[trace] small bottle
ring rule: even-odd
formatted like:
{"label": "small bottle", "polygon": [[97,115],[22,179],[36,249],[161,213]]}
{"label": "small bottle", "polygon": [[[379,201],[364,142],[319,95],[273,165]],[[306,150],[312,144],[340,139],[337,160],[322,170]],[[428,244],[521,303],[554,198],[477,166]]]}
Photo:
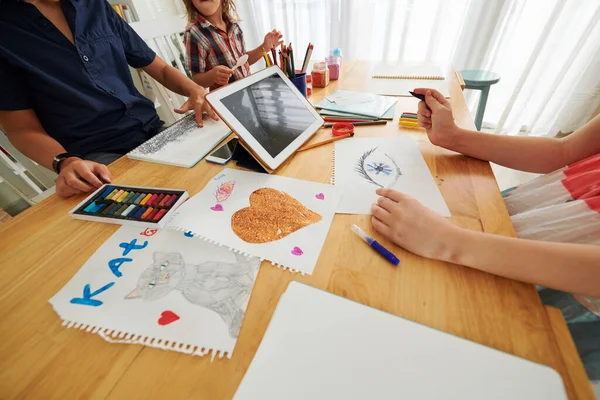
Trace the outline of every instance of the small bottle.
{"label": "small bottle", "polygon": [[340,70],[340,65],[337,57],[333,55],[330,55],[330,56],[326,58],[327,67],[328,67],[330,75],[330,80],[336,80],[339,78]]}
{"label": "small bottle", "polygon": [[336,48],[332,50],[332,55],[338,58],[338,63],[340,66],[340,70],[342,66],[342,51],[340,48]]}
{"label": "small bottle", "polygon": [[329,74],[329,70],[325,62],[317,62],[314,63],[311,75],[312,81],[312,86],[322,88],[326,87],[329,83],[330,78]]}

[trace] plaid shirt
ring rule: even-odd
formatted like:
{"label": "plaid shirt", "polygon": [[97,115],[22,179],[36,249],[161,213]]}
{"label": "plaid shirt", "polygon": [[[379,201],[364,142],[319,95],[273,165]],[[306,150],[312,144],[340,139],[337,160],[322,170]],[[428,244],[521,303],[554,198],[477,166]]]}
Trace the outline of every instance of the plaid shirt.
{"label": "plaid shirt", "polygon": [[[246,52],[244,42],[243,33],[238,24],[227,21],[227,33],[214,26],[201,15],[197,14],[194,20],[186,28],[185,39],[188,67],[192,73],[206,72],[219,65],[223,65],[233,68],[236,64],[237,60]],[[230,80],[230,83],[249,75],[250,71],[249,65],[247,64],[235,70]]]}

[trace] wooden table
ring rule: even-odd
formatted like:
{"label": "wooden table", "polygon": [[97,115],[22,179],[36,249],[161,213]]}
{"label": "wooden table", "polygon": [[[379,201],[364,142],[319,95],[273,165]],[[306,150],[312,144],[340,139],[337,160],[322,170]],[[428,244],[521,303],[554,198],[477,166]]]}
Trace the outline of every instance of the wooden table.
{"label": "wooden table", "polygon": [[[232,360],[203,358],[136,345],[109,344],[98,336],[75,329],[65,329],[47,301],[68,281],[105,240],[119,228],[115,225],[74,220],[66,214],[81,198],[62,200],[53,196],[0,226],[1,277],[0,282],[0,398],[66,399],[77,398],[169,398],[220,399],[232,397],[255,353],[281,294],[294,279],[368,305],[520,357],[550,366],[562,375],[570,398],[592,398],[591,390],[563,320],[553,311],[546,312],[533,286],[494,276],[468,268],[425,259],[405,251],[379,238],[402,259],[401,267],[393,267],[366,246],[360,244],[349,228],[354,223],[370,228],[369,216],[336,214],[313,276],[303,276],[276,268],[265,262],[259,273]],[[515,234],[489,164],[430,145],[424,130],[398,129],[397,120],[402,111],[416,111],[417,99],[403,97],[398,100],[395,121],[382,126],[356,128],[356,136],[382,136],[411,135],[418,141],[423,155],[452,213],[451,222],[470,229],[511,236]],[[122,158],[110,166],[114,183],[186,189],[193,196],[223,167],[202,161],[191,170]],[[298,154],[279,171],[281,175],[326,183],[330,179],[333,144]],[[343,62],[342,79],[321,90],[315,90],[311,100],[315,102],[339,88],[359,91],[365,89],[369,68],[367,63]],[[457,81],[453,76],[451,83],[452,104],[457,122],[464,127],[473,128],[473,123]],[[322,130],[314,141],[330,134],[328,130]]]}

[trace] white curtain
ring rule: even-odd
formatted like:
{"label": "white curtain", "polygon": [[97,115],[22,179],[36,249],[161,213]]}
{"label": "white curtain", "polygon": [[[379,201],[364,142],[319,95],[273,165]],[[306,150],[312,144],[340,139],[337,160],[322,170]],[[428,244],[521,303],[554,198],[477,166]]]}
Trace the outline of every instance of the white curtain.
{"label": "white curtain", "polygon": [[[333,47],[341,47],[345,59],[361,60],[435,63],[443,67],[450,65],[457,69],[483,69],[501,74],[501,81],[491,88],[483,126],[493,128],[499,133],[546,135],[572,131],[585,123],[600,103],[600,0],[237,0],[248,49],[258,45],[267,31],[276,28],[283,32],[286,42],[292,42],[300,62],[309,41],[315,45],[313,60],[323,59]],[[473,110],[477,104],[477,95],[467,94]]]}

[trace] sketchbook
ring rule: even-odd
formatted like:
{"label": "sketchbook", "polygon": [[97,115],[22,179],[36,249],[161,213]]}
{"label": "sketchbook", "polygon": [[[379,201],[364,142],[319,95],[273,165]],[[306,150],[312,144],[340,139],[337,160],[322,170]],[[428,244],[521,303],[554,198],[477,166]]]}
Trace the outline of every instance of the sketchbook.
{"label": "sketchbook", "polygon": [[560,375],[551,368],[460,338],[297,282],[293,281],[281,297],[258,349],[235,395],[236,400],[357,399],[481,400],[566,400],[567,396]]}
{"label": "sketchbook", "polygon": [[[388,97],[371,94],[338,90],[333,94],[328,96],[314,106],[315,108],[361,115],[377,118],[382,118],[385,113],[398,101],[393,97]],[[360,101],[358,99],[360,94]]]}
{"label": "sketchbook", "polygon": [[429,80],[443,80],[444,76],[440,68],[433,65],[425,64],[409,65],[411,64],[392,65],[383,63],[376,66],[372,73],[372,78],[379,79],[406,79]]}
{"label": "sketchbook", "polygon": [[379,188],[390,188],[414,197],[427,207],[445,217],[449,217],[451,214],[422,156],[418,146],[414,139],[405,136],[392,138],[351,138],[335,142],[334,149],[334,170],[332,182],[342,191],[342,197],[335,212],[353,214],[371,214],[371,205],[377,202],[378,196],[375,191]]}
{"label": "sketchbook", "polygon": [[184,117],[133,150],[127,154],[128,158],[190,168],[195,165],[229,135],[231,131],[223,121],[215,121],[209,118],[204,119],[202,128],[198,127],[194,112]]}
{"label": "sketchbook", "polygon": [[189,233],[128,226],[124,226],[109,238],[90,258],[64,287],[49,301],[66,326],[98,334],[109,342],[139,344],[201,356],[211,353],[215,356],[231,358],[260,265],[259,258],[245,256],[207,242],[199,240]]}

